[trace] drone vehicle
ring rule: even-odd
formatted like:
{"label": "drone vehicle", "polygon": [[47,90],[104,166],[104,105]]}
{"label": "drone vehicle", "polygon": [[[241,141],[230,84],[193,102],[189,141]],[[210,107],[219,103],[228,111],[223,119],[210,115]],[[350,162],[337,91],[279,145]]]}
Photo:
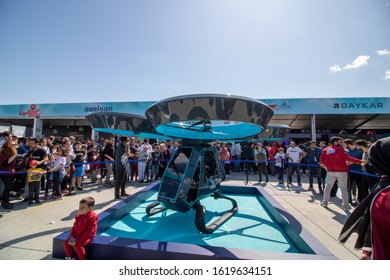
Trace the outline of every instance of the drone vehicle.
{"label": "drone vehicle", "polygon": [[[239,210],[235,200],[222,194],[220,188],[220,184],[223,179],[221,163],[218,150],[209,143],[216,140],[224,141],[242,139],[255,136],[265,129],[273,114],[272,109],[263,103],[253,99],[225,94],[199,94],[195,95],[180,96],[159,101],[148,108],[145,113],[146,119],[142,116],[128,115],[129,119],[138,118],[149,121],[151,125],[142,126],[148,128],[147,133],[153,133],[157,137],[168,137],[179,140],[182,144],[171,157],[160,183],[157,201],[150,204],[146,209],[147,215],[151,216],[169,209],[184,213],[192,209],[196,211],[195,220],[195,226],[201,233],[212,233]],[[226,212],[210,225],[206,225],[205,220],[206,208],[201,204],[201,200],[210,196],[219,199],[226,199],[232,203],[232,208]],[[92,125],[99,122],[93,120],[97,118],[104,118],[104,113],[93,113],[86,116]],[[107,122],[100,122],[100,124],[105,123],[103,128],[106,132],[121,128],[119,124],[112,123],[107,127]],[[137,126],[137,133],[141,133]],[[152,126],[154,131],[149,131]],[[131,123],[136,123],[133,119]]]}

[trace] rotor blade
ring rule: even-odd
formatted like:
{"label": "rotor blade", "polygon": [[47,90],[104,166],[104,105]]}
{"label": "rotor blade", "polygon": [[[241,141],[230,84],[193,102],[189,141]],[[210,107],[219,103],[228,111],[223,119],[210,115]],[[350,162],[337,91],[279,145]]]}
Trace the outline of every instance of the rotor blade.
{"label": "rotor blade", "polygon": [[231,135],[223,132],[211,131],[207,131],[210,133],[220,135]]}
{"label": "rotor blade", "polygon": [[165,124],[165,126],[179,129],[182,129],[196,131],[201,132],[204,130],[200,130],[204,128],[202,127],[201,129],[197,129],[192,127],[192,125],[188,126],[178,126],[169,124]]}
{"label": "rotor blade", "polygon": [[190,125],[189,127],[192,127],[200,124],[204,124],[206,121],[207,120],[202,120],[197,122],[196,122]]}

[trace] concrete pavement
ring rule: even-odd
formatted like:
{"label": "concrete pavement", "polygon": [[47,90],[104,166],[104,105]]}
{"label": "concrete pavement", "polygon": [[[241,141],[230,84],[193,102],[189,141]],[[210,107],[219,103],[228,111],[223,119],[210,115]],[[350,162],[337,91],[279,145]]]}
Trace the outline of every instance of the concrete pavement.
{"label": "concrete pavement", "polygon": [[[0,209],[0,213],[4,216],[0,219],[0,260],[35,260],[42,259],[47,260],[51,259],[53,237],[71,228],[77,211],[80,199],[86,196],[92,196],[96,199],[95,212],[100,213],[118,202],[114,199],[114,189],[105,187],[98,183],[92,184],[86,178],[83,191],[77,191],[73,196],[66,196],[61,200],[45,201],[40,205],[34,205],[27,207],[26,203],[21,204],[19,200],[13,201],[16,207],[11,210]],[[337,197],[331,198],[329,206],[327,210],[319,205],[322,195],[308,190],[307,176],[302,177],[303,187],[296,187],[292,190],[276,187],[276,178],[271,176],[269,183],[258,183],[258,175],[250,174],[248,185],[261,186],[272,196],[293,216],[326,247],[338,258],[344,260],[354,260],[358,258],[359,252],[352,249],[355,239],[353,235],[344,246],[337,242],[337,238],[343,224],[351,211],[346,212],[341,209],[340,190]],[[230,178],[222,184],[239,185],[245,186],[245,173],[232,173]],[[133,183],[128,183],[126,191],[132,194],[143,188],[147,184]]]}

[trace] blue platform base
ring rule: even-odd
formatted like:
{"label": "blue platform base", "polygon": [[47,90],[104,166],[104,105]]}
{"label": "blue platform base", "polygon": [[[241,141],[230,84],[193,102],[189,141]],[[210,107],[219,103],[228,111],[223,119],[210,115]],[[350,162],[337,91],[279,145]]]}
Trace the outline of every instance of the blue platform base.
{"label": "blue platform base", "polygon": [[[91,244],[87,248],[87,259],[94,260],[117,260],[128,259],[145,260],[168,259],[193,260],[200,259],[204,260],[211,259],[272,259],[276,260],[293,259],[337,259],[317,239],[304,229],[302,225],[275,201],[268,193],[257,187],[251,187],[221,186],[221,190],[225,195],[234,194],[243,194],[256,196],[273,220],[283,232],[291,244],[297,251],[297,253],[285,252],[276,252],[259,250],[232,248],[226,248],[219,246],[213,246],[164,241],[144,240],[136,238],[131,238],[112,236],[106,236],[104,233],[120,220],[134,210],[140,205],[151,198],[158,191],[159,183],[157,182],[150,185],[141,191],[99,214],[98,233]],[[64,258],[65,254],[63,246],[64,241],[69,234],[69,230],[57,236],[53,240],[53,258]]]}

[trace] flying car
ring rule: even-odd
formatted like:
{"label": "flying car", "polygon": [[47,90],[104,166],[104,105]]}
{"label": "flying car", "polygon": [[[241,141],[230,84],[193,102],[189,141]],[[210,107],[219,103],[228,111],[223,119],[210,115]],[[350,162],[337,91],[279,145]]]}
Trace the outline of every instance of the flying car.
{"label": "flying car", "polygon": [[[94,129],[98,128],[106,132],[120,130],[121,123],[116,123],[118,119],[127,119],[127,123],[143,123],[142,128],[148,128],[146,132],[161,137],[167,137],[178,140],[182,144],[171,157],[160,183],[157,200],[146,207],[146,214],[151,216],[169,209],[184,213],[195,209],[195,226],[202,233],[212,233],[238,211],[238,206],[235,200],[221,193],[220,185],[223,180],[223,174],[218,150],[209,143],[214,141],[247,139],[261,133],[266,127],[273,114],[273,110],[265,104],[254,99],[226,94],[198,94],[174,97],[157,102],[148,108],[145,113],[146,117],[128,114],[126,117],[122,112],[120,118],[110,115],[110,121],[104,120],[104,113],[93,113],[86,116]],[[233,206],[216,220],[207,225],[205,217],[207,208],[200,202],[205,198],[210,196],[215,198],[229,200]],[[135,133],[142,133],[137,125]],[[142,122],[135,121],[134,118],[142,119]],[[126,130],[130,128],[122,123]]]}

